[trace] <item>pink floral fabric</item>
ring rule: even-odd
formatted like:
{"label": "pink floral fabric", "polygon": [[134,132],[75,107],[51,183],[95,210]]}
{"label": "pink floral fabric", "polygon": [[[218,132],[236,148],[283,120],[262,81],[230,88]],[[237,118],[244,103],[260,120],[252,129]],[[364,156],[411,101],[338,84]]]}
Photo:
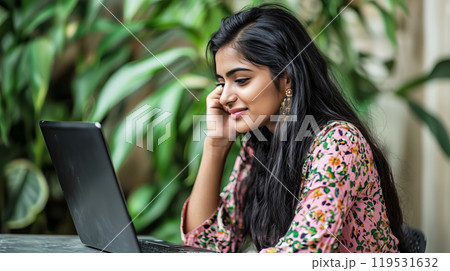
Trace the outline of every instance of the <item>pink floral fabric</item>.
{"label": "pink floral fabric", "polygon": [[[329,121],[316,137],[309,151],[303,166],[303,175],[298,177],[302,184],[299,193],[296,214],[287,232],[274,247],[264,248],[259,252],[398,252],[398,239],[391,233],[378,173],[374,163],[370,147],[360,132],[353,124],[342,121]],[[220,195],[220,202],[216,211],[197,228],[187,233],[183,231],[189,197],[184,204],[181,216],[181,233],[183,244],[205,248],[221,252],[237,252],[244,238],[241,233],[243,226],[243,220],[236,211],[236,201],[243,198],[236,199],[233,193],[236,187],[250,172],[253,152],[250,147],[244,145],[237,159],[229,182]],[[236,225],[237,231],[232,231],[232,225]],[[243,151],[247,149],[248,155]]]}

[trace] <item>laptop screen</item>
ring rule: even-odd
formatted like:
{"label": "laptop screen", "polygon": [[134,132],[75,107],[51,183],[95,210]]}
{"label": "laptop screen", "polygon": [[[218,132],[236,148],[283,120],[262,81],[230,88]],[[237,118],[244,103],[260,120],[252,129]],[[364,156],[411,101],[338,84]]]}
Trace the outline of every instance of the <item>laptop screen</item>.
{"label": "laptop screen", "polygon": [[41,121],[40,126],[52,160],[79,237],[84,244],[99,249],[114,252],[140,252],[136,236],[125,202],[122,191],[118,182],[99,123],[75,122],[59,122]]}

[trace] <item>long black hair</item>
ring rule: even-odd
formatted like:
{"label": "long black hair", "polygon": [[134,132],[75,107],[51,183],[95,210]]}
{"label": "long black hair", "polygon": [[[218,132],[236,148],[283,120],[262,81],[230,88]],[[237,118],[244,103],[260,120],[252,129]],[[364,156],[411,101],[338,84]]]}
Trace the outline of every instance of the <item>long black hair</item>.
{"label": "long black hair", "polygon": [[215,55],[220,48],[230,45],[242,54],[246,60],[254,64],[268,66],[275,84],[278,88],[280,78],[287,78],[293,91],[290,115],[297,115],[297,122],[285,121],[283,131],[287,131],[287,140],[280,140],[280,123],[277,124],[273,134],[264,125],[258,129],[268,141],[258,141],[256,136],[251,136],[247,143],[255,150],[250,174],[236,191],[237,194],[245,187],[243,206],[237,206],[237,211],[241,211],[244,219],[244,235],[249,233],[258,250],[275,245],[286,233],[295,215],[295,209],[301,185],[300,180],[306,156],[314,138],[306,137],[299,141],[295,138],[306,116],[312,116],[319,126],[323,127],[331,120],[340,120],[350,122],[358,128],[370,146],[379,175],[390,227],[393,233],[399,240],[399,249],[403,249],[403,236],[402,231],[403,217],[390,166],[377,143],[355,113],[354,108],[345,98],[338,88],[325,60],[298,19],[282,4],[266,3],[256,7],[248,7],[233,15],[223,18],[219,30],[212,35],[207,47],[206,57],[211,52],[215,70]]}

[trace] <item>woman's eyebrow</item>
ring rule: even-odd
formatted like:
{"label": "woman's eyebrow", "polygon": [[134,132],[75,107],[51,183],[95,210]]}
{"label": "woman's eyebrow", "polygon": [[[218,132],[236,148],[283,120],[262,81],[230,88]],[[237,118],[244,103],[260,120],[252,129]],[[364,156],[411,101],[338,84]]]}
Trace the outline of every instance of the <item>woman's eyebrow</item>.
{"label": "woman's eyebrow", "polygon": [[[230,77],[233,74],[238,71],[253,71],[247,68],[237,67],[239,68],[235,68],[231,70],[226,73],[226,77]],[[218,74],[216,74],[216,78],[222,78],[223,80],[223,76],[222,76]]]}

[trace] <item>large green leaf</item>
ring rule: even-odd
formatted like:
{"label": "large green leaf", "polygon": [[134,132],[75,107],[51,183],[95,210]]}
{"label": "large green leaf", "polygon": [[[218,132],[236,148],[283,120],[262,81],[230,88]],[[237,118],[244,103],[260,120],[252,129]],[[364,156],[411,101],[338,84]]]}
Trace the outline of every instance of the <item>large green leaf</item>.
{"label": "large green leaf", "polygon": [[[187,150],[187,158],[192,162],[189,166],[189,173],[185,181],[186,184],[190,186],[194,184],[197,175],[201,160],[201,156],[203,149],[204,136],[202,133],[202,138],[198,141],[194,141],[192,136],[191,138],[190,136],[190,141],[187,145],[186,152]],[[203,127],[202,123],[198,123],[198,124],[194,126],[194,129],[198,129],[199,127]],[[202,126],[197,126],[197,125],[201,125]]]}
{"label": "large green leaf", "polygon": [[[153,152],[155,159],[156,166],[160,175],[165,176],[171,168],[174,158],[175,139],[178,128],[177,116],[181,114],[192,119],[190,115],[186,115],[178,112],[180,103],[184,95],[189,95],[182,85],[178,81],[173,81],[168,84],[160,88],[157,93],[151,94],[137,105],[120,124],[117,129],[113,132],[111,154],[114,165],[118,170],[131,150],[136,144],[135,140],[137,137],[144,138],[147,134],[147,125],[153,122],[157,118],[163,114],[170,113],[164,120],[156,125],[153,130],[153,138],[146,138],[153,141]],[[138,120],[144,121],[143,117],[150,116],[150,111],[157,108],[161,111],[156,116],[145,121],[141,127],[135,127]],[[165,141],[159,144],[159,140],[162,139],[167,132],[166,124],[168,124],[170,129],[170,137]],[[131,134],[132,134],[131,143],[127,139],[127,129],[132,129]],[[186,82],[186,78],[191,78],[191,76],[184,76],[180,77],[180,82]],[[145,110],[133,117],[133,115],[145,106],[149,109]],[[131,126],[127,126],[128,121],[132,121]],[[148,146],[140,146],[145,149]]]}
{"label": "large green leaf", "polygon": [[131,217],[134,217],[138,215],[146,206],[153,198],[156,194],[156,186],[151,184],[146,184],[141,186],[130,194],[127,201],[127,206]]}
{"label": "large green leaf", "polygon": [[23,34],[25,28],[32,24],[32,21],[36,19],[43,8],[44,10],[46,5],[45,1],[26,1],[21,7],[21,9],[17,8],[11,11],[12,13],[14,32],[19,35]]}
{"label": "large green leaf", "polygon": [[75,7],[78,1],[79,0],[57,0],[56,4],[55,6],[57,10],[56,17],[55,16],[56,23],[63,24],[64,24]]}
{"label": "large green leaf", "polygon": [[201,29],[205,24],[205,18],[208,12],[205,7],[205,3],[202,1],[182,1],[182,7],[178,9],[172,9],[178,11],[178,15],[174,18],[179,18],[183,26],[187,26],[196,29]]}
{"label": "large green leaf", "polygon": [[450,159],[450,139],[448,134],[443,124],[439,119],[428,112],[418,104],[411,100],[407,99],[408,104],[412,111],[416,116],[420,120],[426,124],[430,130],[432,134],[436,139],[441,148]]}
{"label": "large green leaf", "polygon": [[206,111],[206,98],[210,91],[204,91],[207,90],[211,90],[215,88],[215,85],[212,83],[216,82],[210,78],[203,76],[195,74],[189,74],[184,76],[183,77],[183,81],[186,86],[190,89],[201,89],[200,96],[198,97],[199,101],[192,103],[188,101],[183,101],[190,108],[186,109],[186,113],[182,115],[178,123],[177,127],[179,134],[186,134],[192,130],[193,126],[193,115],[204,115]]}
{"label": "large green leaf", "polygon": [[[203,144],[206,134],[202,131],[206,131],[206,122],[200,118],[194,121],[193,117],[194,115],[205,116],[206,114],[206,97],[214,87],[211,85],[207,90],[202,92],[200,98],[199,96],[200,101],[192,105],[191,114],[190,116],[186,116],[181,122],[179,128],[180,132],[188,133],[189,131],[189,136],[184,150],[185,156],[189,161],[193,161],[189,166],[189,174],[185,181],[186,185],[192,185],[195,181],[197,175],[201,160],[201,154],[203,150]],[[200,131],[200,139],[194,138],[194,131]]]}
{"label": "large green leaf", "polygon": [[48,198],[48,186],[45,178],[39,169],[29,161],[24,159],[19,159],[11,162],[5,166],[5,177],[6,191],[8,199],[6,217],[8,228],[22,228],[27,226],[33,222],[37,214],[41,212],[45,206]]}
{"label": "large green leaf", "polygon": [[[338,47],[343,55],[343,60],[338,64],[344,65],[354,70],[358,63],[358,52],[354,49],[348,33],[346,32],[345,21],[340,19],[336,19],[330,27],[334,29],[337,35],[337,39],[339,40]],[[328,57],[332,57],[330,53]]]}
{"label": "large green leaf", "polygon": [[[102,1],[81,1],[77,6],[77,10],[80,10],[83,15],[83,19],[79,23],[76,28],[76,30],[72,38],[75,39],[86,36],[93,32],[97,31],[96,27],[93,27],[93,25],[99,22],[101,24],[106,21],[100,17],[99,13],[102,8]],[[107,20],[112,27],[113,24],[117,26],[117,22],[113,22],[112,20]]]}
{"label": "large green leaf", "polygon": [[169,65],[174,63],[182,57],[194,58],[196,52],[191,48],[183,48],[181,47],[168,50],[142,60],[136,61],[126,65],[113,74],[102,89],[98,98],[96,106],[90,118],[91,121],[97,121],[102,120],[110,109],[123,99],[136,91],[146,83],[158,71]]}
{"label": "large green leaf", "polygon": [[50,74],[53,63],[53,60],[55,51],[52,42],[46,38],[39,38],[27,45],[26,53],[26,57],[23,58],[22,69],[24,71],[29,70],[30,81],[29,88],[32,94],[35,112],[38,114],[40,112],[45,100],[47,94],[50,78]]}
{"label": "large green leaf", "polygon": [[159,226],[158,224],[156,229],[150,232],[150,235],[159,239],[175,243],[181,243],[180,226],[181,222],[179,216],[169,219],[165,220],[163,224],[162,222]]}
{"label": "large green leaf", "polygon": [[385,10],[380,4],[375,1],[370,1],[379,11],[381,15],[384,22],[385,30],[387,36],[393,47],[396,48],[397,43],[396,42],[396,25],[395,12],[392,13],[392,14]]}
{"label": "large green leaf", "polygon": [[450,59],[445,59],[440,61],[435,65],[430,73],[425,75],[419,76],[405,83],[401,87],[394,91],[398,95],[404,97],[411,91],[415,90],[419,86],[431,80],[438,79],[446,79],[450,78]]}
{"label": "large green leaf", "polygon": [[5,8],[0,7],[0,25],[1,27],[3,23],[9,16],[8,12],[4,9]]}
{"label": "large green leaf", "polygon": [[[181,84],[175,81],[172,81],[167,88],[158,104],[155,105],[163,111],[163,113],[171,113],[165,115],[169,116],[160,123],[157,124],[153,130],[154,131],[153,138],[147,136],[147,140],[153,140],[153,144],[158,146],[154,148],[155,161],[155,165],[159,170],[160,174],[165,177],[172,168],[172,164],[175,162],[174,159],[175,145],[177,136],[182,136],[177,134],[178,130],[178,121],[177,116],[182,115],[182,116],[186,115],[185,112],[178,112],[180,109],[180,104],[183,98],[192,95],[187,92]],[[170,137],[166,140],[162,142],[158,142],[167,135],[167,125],[168,123],[170,130]],[[185,82],[184,77],[180,77],[180,81]]]}
{"label": "large green leaf", "polygon": [[357,73],[357,72],[350,72],[350,76],[355,88],[352,96],[357,103],[357,107],[358,111],[364,114],[367,112],[369,106],[371,105],[375,98],[380,92],[379,90],[373,82],[371,82],[369,78]]}
{"label": "large green leaf", "polygon": [[428,79],[439,79],[450,78],[450,59],[446,59],[438,62],[430,73],[428,77],[430,78]]}
{"label": "large green leaf", "polygon": [[4,99],[8,104],[12,100],[12,96],[15,96],[17,91],[23,87],[28,79],[28,74],[22,74],[27,71],[22,71],[20,65],[21,60],[23,57],[25,50],[23,46],[15,46],[10,49],[5,56],[2,56],[1,71],[1,79],[2,95],[5,95]]}
{"label": "large green leaf", "polygon": [[107,80],[107,76],[120,67],[128,58],[130,54],[129,48],[124,47],[116,51],[116,53],[104,58],[99,61],[94,63],[78,73],[72,82],[72,87],[74,100],[73,115],[74,119],[84,119],[84,114],[90,103],[93,99],[92,95],[99,89],[101,84]]}
{"label": "large green leaf", "polygon": [[147,8],[149,1],[147,0],[125,0],[124,3],[123,8],[123,12],[124,22],[128,22],[132,21],[133,18],[137,12],[143,8]]}
{"label": "large green leaf", "polygon": [[23,30],[23,34],[28,36],[29,35],[41,24],[52,18],[55,14],[55,6],[46,6],[42,11],[38,13],[36,17],[32,18],[32,19],[29,23],[25,25]]}
{"label": "large green leaf", "polygon": [[[163,186],[158,187],[156,195],[152,197],[145,203],[144,207],[139,209],[135,206],[130,207],[132,212],[133,210],[133,214],[130,213],[132,217],[134,225],[137,231],[140,231],[155,221],[164,214],[170,205],[180,186],[180,182],[179,177],[169,179],[168,177],[163,185]],[[143,189],[148,190],[149,189],[144,187],[138,189],[135,193],[142,193],[138,190]],[[142,202],[138,204],[140,208],[143,205]],[[132,201],[132,203],[136,201]]]}
{"label": "large green leaf", "polygon": [[387,1],[389,2],[391,8],[391,12],[394,13],[395,13],[395,9],[397,5],[398,6],[408,15],[409,15],[409,11],[406,4],[404,0],[391,0]]}
{"label": "large green leaf", "polygon": [[2,59],[0,75],[1,80],[0,103],[1,101],[0,118],[0,134],[2,143],[9,144],[9,140],[8,136],[12,121],[10,110],[14,110],[14,105],[16,100],[18,89],[22,88],[25,84],[27,75],[20,74],[20,63],[23,53],[23,46],[15,46]]}
{"label": "large green leaf", "polygon": [[98,19],[98,14],[100,10],[102,7],[102,2],[100,1],[86,1],[87,6],[86,9],[86,15],[84,19],[83,23],[85,26],[86,27],[90,27],[95,20],[97,17]]}
{"label": "large green leaf", "polygon": [[52,38],[54,46],[58,54],[62,53],[65,44],[66,32],[67,21],[69,16],[75,7],[77,0],[58,0],[55,5],[56,10],[52,27],[51,31],[49,33]]}
{"label": "large green leaf", "polygon": [[[131,129],[127,125],[127,118],[124,118],[121,122],[118,127],[113,133],[112,137],[111,152],[112,161],[115,168],[119,169],[133,147],[134,146],[134,140],[132,140],[132,143],[127,142],[127,129]],[[128,119],[128,121],[136,121],[141,113],[132,118],[133,114],[145,106],[157,107],[168,92],[169,93],[175,90],[175,93],[180,87],[179,83],[175,81],[165,86],[160,88],[157,92],[150,95],[138,104],[128,115],[131,119]],[[132,131],[131,132],[133,137],[142,136],[142,137],[146,135],[146,129],[135,129],[135,127],[131,126]]]}
{"label": "large green leaf", "polygon": [[343,6],[343,0],[337,0],[333,1],[322,1],[324,2],[323,6],[328,10],[328,15],[331,17],[327,19],[330,19],[335,18],[340,11]]}
{"label": "large green leaf", "polygon": [[109,32],[101,41],[96,51],[96,57],[99,58],[103,57],[105,54],[110,53],[114,54],[117,48],[123,47],[126,41],[129,41],[130,39],[134,40],[134,37],[129,33],[139,33],[144,29],[145,25],[143,22],[136,22],[125,25],[127,26],[125,27],[121,25],[119,23],[114,30]]}

